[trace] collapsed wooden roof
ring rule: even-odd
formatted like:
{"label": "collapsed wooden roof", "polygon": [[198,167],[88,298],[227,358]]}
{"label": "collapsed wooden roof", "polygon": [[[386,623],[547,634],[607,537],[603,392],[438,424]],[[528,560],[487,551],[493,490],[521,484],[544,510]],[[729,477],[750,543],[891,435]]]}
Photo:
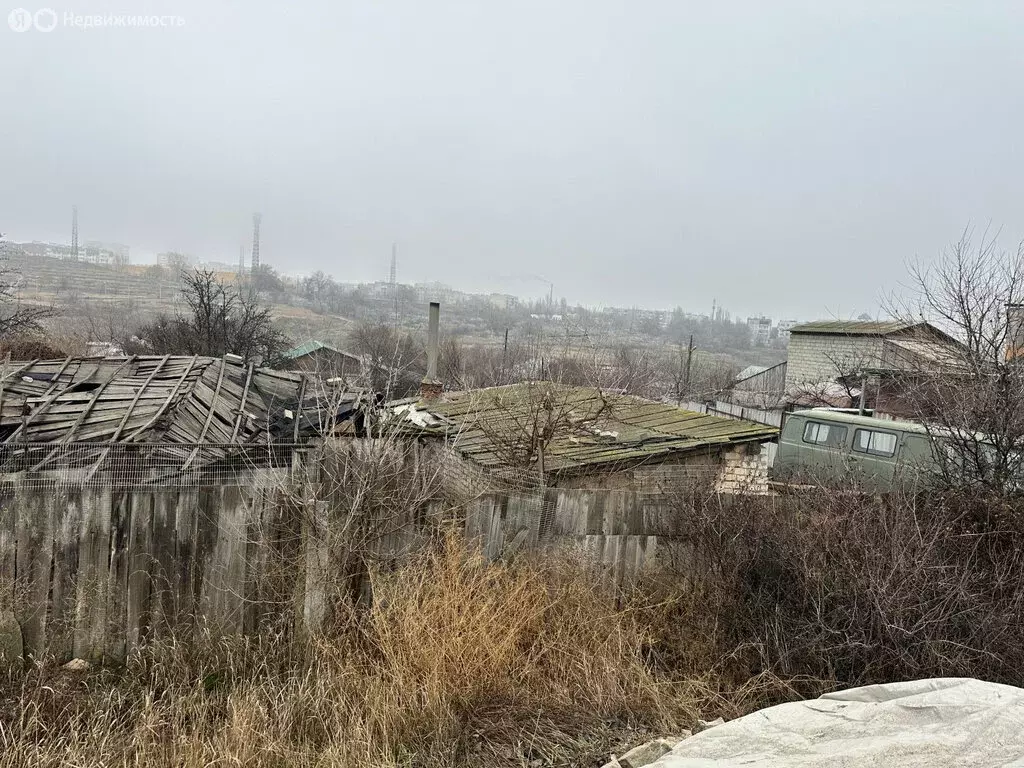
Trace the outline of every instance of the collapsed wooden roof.
{"label": "collapsed wooden roof", "polygon": [[117,358],[74,358],[0,363],[0,445],[10,450],[30,446],[38,457],[41,446],[52,445],[31,468],[36,469],[60,462],[58,454],[61,445],[156,445],[165,459],[176,458],[183,468],[229,455],[233,447],[256,444],[295,443],[355,414],[359,404],[359,393],[336,393],[328,398],[301,374],[258,368],[233,357],[137,356]]}

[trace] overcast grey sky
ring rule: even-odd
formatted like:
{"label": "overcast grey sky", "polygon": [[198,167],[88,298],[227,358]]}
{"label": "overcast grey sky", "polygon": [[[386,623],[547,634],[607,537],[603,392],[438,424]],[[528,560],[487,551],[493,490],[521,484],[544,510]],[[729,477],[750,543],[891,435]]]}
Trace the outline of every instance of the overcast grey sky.
{"label": "overcast grey sky", "polygon": [[[900,281],[907,258],[933,256],[970,221],[1002,225],[1007,248],[1022,234],[1019,141],[1024,121],[1024,6],[1015,2],[689,2],[678,0],[347,0],[304,2],[181,0],[166,2],[51,1],[59,22],[55,30],[15,32],[2,22],[17,3],[7,0],[0,21],[0,227],[14,239],[69,239],[71,204],[79,204],[81,238],[128,242],[136,256],[172,249],[233,262],[250,233],[252,211],[263,212],[263,259],[289,274],[321,268],[346,281],[386,278],[392,241],[398,242],[400,281],[436,279],[458,287],[542,295],[541,275],[572,302],[709,310],[714,298],[735,312],[802,318],[851,315],[876,309],[881,288]],[[64,26],[64,14],[174,14],[184,24],[147,28]],[[16,0],[27,11],[39,10],[33,0]]]}

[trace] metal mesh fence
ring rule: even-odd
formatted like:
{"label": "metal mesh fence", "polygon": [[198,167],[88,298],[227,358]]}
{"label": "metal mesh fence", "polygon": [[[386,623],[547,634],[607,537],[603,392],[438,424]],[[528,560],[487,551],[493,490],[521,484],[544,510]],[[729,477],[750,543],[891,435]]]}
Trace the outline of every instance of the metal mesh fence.
{"label": "metal mesh fence", "polygon": [[106,486],[116,488],[152,487],[187,487],[259,484],[262,470],[286,470],[291,468],[298,451],[310,450],[306,444],[229,445],[213,443],[134,443],[112,444],[84,443],[16,443],[0,445],[0,480],[29,487],[76,486]]}

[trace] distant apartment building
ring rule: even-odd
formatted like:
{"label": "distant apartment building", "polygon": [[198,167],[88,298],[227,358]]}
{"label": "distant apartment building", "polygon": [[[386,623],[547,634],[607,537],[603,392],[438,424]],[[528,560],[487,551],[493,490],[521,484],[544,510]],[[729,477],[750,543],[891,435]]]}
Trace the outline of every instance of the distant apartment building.
{"label": "distant apartment building", "polygon": [[191,256],[187,254],[176,252],[164,252],[157,254],[157,265],[163,268],[176,271],[179,270],[189,269],[195,265],[195,259]]}
{"label": "distant apartment building", "polygon": [[120,267],[130,265],[130,247],[124,244],[111,242],[97,241],[86,241],[84,250],[87,256],[86,260],[95,263],[107,264]]}
{"label": "distant apartment building", "polygon": [[518,298],[512,295],[497,293],[491,293],[488,297],[489,302],[494,308],[502,310],[512,309],[518,305]]}
{"label": "distant apartment building", "polygon": [[771,338],[772,320],[770,317],[762,317],[751,317],[747,319],[747,325],[751,335],[751,343],[756,346],[764,346],[768,344]]}
{"label": "distant apartment building", "polygon": [[26,254],[67,261],[77,261],[94,264],[110,266],[126,266],[130,263],[129,256],[130,249],[127,245],[94,241],[89,241],[80,245],[76,254],[71,245],[34,241],[32,242],[19,244],[20,249]]}
{"label": "distant apartment building", "polygon": [[204,261],[194,265],[199,269],[207,270],[217,273],[236,273],[238,270],[238,265],[219,261]]}
{"label": "distant apartment building", "polygon": [[790,332],[793,327],[798,324],[797,320],[790,319],[788,320],[782,320],[778,322],[776,326],[778,338],[784,342],[788,342],[790,336]]}
{"label": "distant apartment building", "polygon": [[447,285],[439,282],[424,282],[414,284],[414,289],[416,293],[416,297],[418,301],[437,301],[449,303],[454,302],[457,292]]}

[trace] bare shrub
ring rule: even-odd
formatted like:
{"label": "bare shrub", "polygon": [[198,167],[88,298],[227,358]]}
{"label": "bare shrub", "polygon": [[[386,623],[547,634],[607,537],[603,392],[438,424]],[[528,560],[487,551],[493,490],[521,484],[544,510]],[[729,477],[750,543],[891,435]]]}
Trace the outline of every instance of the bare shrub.
{"label": "bare shrub", "polygon": [[[1018,640],[1024,627],[1024,558],[1020,532],[990,524],[978,525],[977,499],[953,494],[892,494],[877,496],[847,491],[762,499],[689,494],[677,500],[674,533],[676,540],[690,548],[693,566],[685,574],[704,603],[703,622],[715,630],[704,646],[717,646],[719,676],[735,685],[769,672],[792,688],[809,696],[823,689],[936,676],[972,676],[1019,686],[1024,658]],[[679,644],[662,644],[672,668],[694,672],[692,659],[680,654]]]}

